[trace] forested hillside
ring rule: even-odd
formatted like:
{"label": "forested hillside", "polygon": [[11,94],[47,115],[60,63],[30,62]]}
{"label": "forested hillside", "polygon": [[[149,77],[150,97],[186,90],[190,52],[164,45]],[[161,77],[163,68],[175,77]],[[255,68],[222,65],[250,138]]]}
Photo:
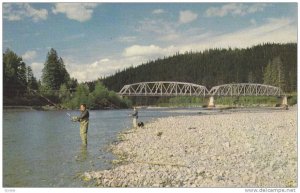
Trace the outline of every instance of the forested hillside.
{"label": "forested hillside", "polygon": [[281,87],[284,91],[289,92],[296,91],[297,87],[297,43],[290,43],[288,44],[264,44],[245,49],[211,49],[201,52],[193,53],[177,54],[170,57],[149,62],[136,67],[131,67],[118,72],[111,76],[104,78],[102,81],[107,88],[118,92],[125,84],[146,81],[176,81],[189,82],[204,85],[211,89],[212,86],[229,83],[240,83],[244,82],[263,83]]}

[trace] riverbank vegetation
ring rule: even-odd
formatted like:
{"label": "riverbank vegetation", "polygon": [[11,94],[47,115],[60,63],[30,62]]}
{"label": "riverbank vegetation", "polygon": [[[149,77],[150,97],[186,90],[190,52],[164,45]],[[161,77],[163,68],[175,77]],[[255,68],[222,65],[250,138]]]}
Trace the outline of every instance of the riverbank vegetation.
{"label": "riverbank vegetation", "polygon": [[37,81],[32,72],[31,67],[26,65],[21,58],[17,54],[10,50],[6,50],[3,56],[3,78],[4,87],[3,92],[3,102],[4,106],[18,106],[22,105],[27,106],[42,106],[47,105],[54,106],[58,108],[68,108],[72,109],[77,108],[81,103],[85,103],[92,109],[121,108],[127,108],[131,107],[131,102],[125,98],[124,99],[119,96],[113,91],[109,91],[99,80],[92,83],[79,83],[75,78],[71,78],[65,67],[63,59],[57,55],[56,50],[52,49],[48,52],[42,73],[42,80]]}
{"label": "riverbank vegetation", "polygon": [[[242,96],[238,97],[214,97],[216,106],[220,106],[241,107],[249,107],[262,106],[273,107],[278,106],[281,102],[281,98],[272,96]],[[136,100],[136,105],[141,106],[145,105],[146,106],[170,107],[206,107],[208,103],[208,97],[204,98],[205,97],[197,97],[181,96],[179,97],[171,97],[158,98],[155,100],[148,100],[145,98],[141,100]],[[296,92],[288,94],[288,105],[291,106],[297,104],[297,94]]]}

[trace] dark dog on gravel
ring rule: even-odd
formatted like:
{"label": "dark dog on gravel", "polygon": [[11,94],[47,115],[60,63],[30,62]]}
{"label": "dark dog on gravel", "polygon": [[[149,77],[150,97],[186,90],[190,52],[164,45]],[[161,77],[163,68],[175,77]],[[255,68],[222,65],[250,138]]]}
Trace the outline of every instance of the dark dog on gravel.
{"label": "dark dog on gravel", "polygon": [[143,122],[139,122],[138,124],[138,128],[139,127],[143,128],[144,127],[144,123]]}

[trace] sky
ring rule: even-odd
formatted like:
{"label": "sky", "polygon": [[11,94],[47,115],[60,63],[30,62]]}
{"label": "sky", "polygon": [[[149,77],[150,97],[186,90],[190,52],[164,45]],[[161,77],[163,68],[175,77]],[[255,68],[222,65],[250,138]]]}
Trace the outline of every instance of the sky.
{"label": "sky", "polygon": [[212,48],[245,48],[264,43],[286,43],[297,42],[298,17],[297,12],[297,3],[80,3],[2,3],[3,33],[3,52],[8,48],[22,57],[26,64],[32,67],[35,76],[40,79],[48,51],[52,48],[56,50],[59,56],[63,58],[66,68],[72,77],[76,78],[79,82],[90,81],[113,74],[117,71],[132,66],[136,66],[151,60],[189,51],[197,52]]}

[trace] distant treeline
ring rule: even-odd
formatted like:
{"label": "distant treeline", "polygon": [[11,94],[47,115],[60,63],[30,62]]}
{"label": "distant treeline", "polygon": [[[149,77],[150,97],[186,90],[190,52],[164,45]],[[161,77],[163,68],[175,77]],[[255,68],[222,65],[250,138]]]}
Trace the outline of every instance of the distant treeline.
{"label": "distant treeline", "polygon": [[297,88],[297,43],[289,43],[287,44],[267,44],[259,45],[244,49],[211,49],[200,52],[189,52],[159,59],[145,63],[136,67],[127,68],[101,80],[108,89],[118,92],[126,84],[145,81],[175,81],[195,83],[206,86],[209,90],[213,86],[230,83],[258,83],[267,84],[280,87],[286,92],[295,92]]}

